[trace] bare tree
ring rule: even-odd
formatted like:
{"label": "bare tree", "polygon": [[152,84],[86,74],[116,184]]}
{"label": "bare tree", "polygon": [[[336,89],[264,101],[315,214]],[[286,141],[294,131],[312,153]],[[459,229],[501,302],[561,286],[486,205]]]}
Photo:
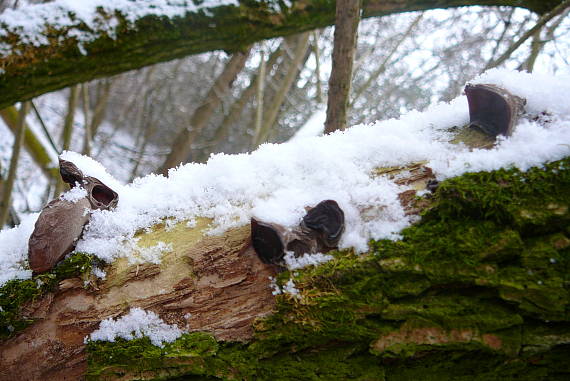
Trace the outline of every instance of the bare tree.
{"label": "bare tree", "polygon": [[489,63],[485,68],[485,70],[499,66],[505,62],[513,53],[515,51],[525,42],[539,31],[543,28],[542,27],[555,17],[564,13],[566,9],[570,7],[570,0],[565,0],[554,8],[549,12],[541,16],[537,23],[522,36],[509,47],[501,56],[492,62]]}
{"label": "bare tree", "polygon": [[279,84],[271,101],[267,106],[263,124],[259,133],[254,140],[252,147],[255,148],[266,140],[277,119],[279,113],[289,91],[301,69],[301,64],[306,57],[309,45],[309,32],[306,32],[292,38],[287,38],[286,41],[285,49],[293,48],[290,55],[290,61],[285,75]]}
{"label": "bare tree", "polygon": [[327,106],[327,116],[325,124],[325,133],[330,133],[337,130],[344,130],[347,126],[347,117],[350,91],[352,79],[352,73],[357,35],[357,31],[360,18],[361,0],[338,0],[336,6],[334,45],[332,61],[333,66],[329,81],[328,99]]}
{"label": "bare tree", "polygon": [[205,99],[192,116],[188,128],[185,128],[177,135],[170,153],[160,169],[159,172],[166,175],[168,173],[168,169],[186,161],[192,150],[191,144],[194,140],[201,132],[218,106],[220,105],[222,97],[226,95],[236,77],[243,68],[248,58],[250,47],[244,52],[240,52],[234,53],[226,65],[223,71],[212,86]]}

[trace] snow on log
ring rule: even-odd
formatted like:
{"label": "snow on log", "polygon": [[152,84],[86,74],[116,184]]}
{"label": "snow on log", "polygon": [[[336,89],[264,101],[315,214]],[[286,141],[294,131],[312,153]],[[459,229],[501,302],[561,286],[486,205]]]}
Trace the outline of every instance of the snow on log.
{"label": "snow on log", "polygon": [[[126,186],[117,182],[100,165],[81,155],[66,153],[63,158],[74,162],[86,176],[97,177],[120,195],[116,210],[94,212],[74,255],[49,272],[30,279],[20,255],[28,249],[21,238],[33,223],[0,233],[0,263],[2,267],[1,308],[0,379],[58,380],[63,379],[163,379],[192,376],[222,379],[421,379],[427,372],[436,379],[495,378],[533,379],[569,376],[566,359],[570,352],[570,296],[567,289],[570,254],[570,107],[566,101],[570,80],[495,70],[472,82],[496,85],[528,101],[512,134],[489,145],[488,136],[470,128],[466,98],[393,120],[281,145],[266,145],[248,155],[217,155],[205,165],[190,164],[171,171],[168,178],[153,175]],[[251,246],[249,222],[252,217],[289,228],[297,226],[306,209],[324,199],[335,199],[345,215],[345,230],[338,245],[343,249],[325,256],[289,259],[291,271],[278,272],[278,267],[262,263]]]}

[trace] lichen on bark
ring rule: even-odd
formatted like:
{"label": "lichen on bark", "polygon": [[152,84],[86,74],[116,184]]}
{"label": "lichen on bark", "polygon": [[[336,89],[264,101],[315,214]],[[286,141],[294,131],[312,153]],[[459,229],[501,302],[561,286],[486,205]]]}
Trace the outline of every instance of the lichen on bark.
{"label": "lichen on bark", "polygon": [[243,342],[222,341],[205,332],[192,332],[163,348],[153,347],[148,339],[110,343],[92,342],[88,344],[88,379],[188,379],[194,376],[201,379],[279,379],[472,380],[506,380],[567,379],[570,375],[567,358],[570,354],[570,298],[568,294],[570,254],[570,158],[524,172],[514,169],[468,174],[443,182],[427,202],[430,206],[424,213],[420,222],[402,232],[402,239],[373,241],[369,253],[357,256],[349,250],[334,253],[334,259],[322,265],[280,274],[278,282],[294,281],[300,295],[279,294],[274,313],[255,322],[253,339]]}

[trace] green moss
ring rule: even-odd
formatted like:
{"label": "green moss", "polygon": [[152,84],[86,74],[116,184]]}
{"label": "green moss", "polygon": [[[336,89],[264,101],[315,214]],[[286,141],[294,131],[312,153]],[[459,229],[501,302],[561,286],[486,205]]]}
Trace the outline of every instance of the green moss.
{"label": "green moss", "polygon": [[292,277],[300,296],[278,295],[276,313],[255,323],[255,336],[250,343],[223,343],[203,334],[189,334],[163,349],[153,347],[146,341],[89,344],[90,378],[100,378],[128,374],[130,378],[199,377],[225,379],[277,379],[328,380],[341,379],[384,380],[457,380],[562,379],[570,373],[563,356],[569,355],[570,319],[569,275],[570,251],[568,206],[570,202],[570,158],[524,172],[509,170],[470,174],[446,181],[441,184],[421,222],[403,231],[401,241],[371,241],[371,251],[365,255],[356,255],[350,251],[335,252],[333,261],[318,266],[280,274],[277,279],[282,285]]}
{"label": "green moss", "polygon": [[52,270],[50,272],[38,275],[32,279],[26,280],[12,280],[5,283],[0,289],[0,341],[10,337],[15,333],[23,329],[33,322],[33,320],[22,316],[21,307],[27,303],[33,302],[48,292],[53,291],[61,280],[81,275],[90,272],[94,260],[93,256],[82,253],[77,253],[65,259]]}

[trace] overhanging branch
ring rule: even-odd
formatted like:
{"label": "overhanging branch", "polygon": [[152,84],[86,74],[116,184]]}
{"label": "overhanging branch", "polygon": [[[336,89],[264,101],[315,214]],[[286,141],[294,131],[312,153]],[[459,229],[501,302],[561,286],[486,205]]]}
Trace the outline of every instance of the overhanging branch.
{"label": "overhanging branch", "polygon": [[[99,32],[83,22],[77,15],[72,18],[77,21],[73,30],[93,35],[93,40],[79,44],[76,37],[70,37],[69,27],[61,28],[47,24],[44,31],[44,44],[38,46],[21,40],[17,31],[0,21],[0,52],[4,52],[0,57],[0,108],[75,84],[206,51],[217,50],[236,51],[254,42],[275,37],[289,35],[334,24],[335,0],[293,0],[290,8],[282,10],[276,1],[259,2],[240,0],[240,6],[221,6],[186,14],[182,17],[145,16],[132,23],[120,12],[99,11],[101,20],[116,18],[117,22],[112,39],[106,31],[109,26],[104,24]],[[401,0],[388,2],[381,0],[364,1],[364,17],[373,17],[402,12],[472,5],[487,5],[522,6],[539,13],[544,13],[560,4],[562,0],[528,0],[515,2],[511,0]]]}

